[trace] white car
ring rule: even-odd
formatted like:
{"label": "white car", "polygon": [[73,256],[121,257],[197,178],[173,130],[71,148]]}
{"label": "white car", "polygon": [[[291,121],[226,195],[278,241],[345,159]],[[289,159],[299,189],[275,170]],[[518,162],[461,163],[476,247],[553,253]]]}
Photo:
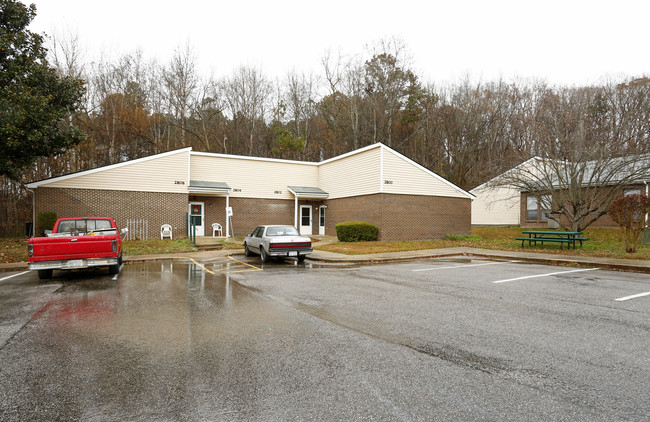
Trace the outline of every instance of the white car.
{"label": "white car", "polygon": [[300,235],[298,231],[294,226],[280,225],[264,225],[258,227],[250,234],[245,237],[244,241],[245,255],[250,256],[256,254],[260,255],[262,262],[267,262],[273,257],[295,257],[300,263],[304,260],[306,256],[312,253],[311,239]]}

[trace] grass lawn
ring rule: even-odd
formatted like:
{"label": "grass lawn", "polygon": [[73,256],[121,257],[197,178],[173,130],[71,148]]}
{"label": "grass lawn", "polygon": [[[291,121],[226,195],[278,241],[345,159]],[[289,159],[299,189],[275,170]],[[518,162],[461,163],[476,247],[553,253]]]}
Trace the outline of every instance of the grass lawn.
{"label": "grass lawn", "polygon": [[[123,255],[140,255],[157,254],[189,252],[198,250],[191,244],[190,239],[186,239],[171,240],[167,239],[163,240],[157,239],[146,240],[124,241],[123,246]],[[25,238],[0,238],[0,263],[23,262],[28,262],[27,249],[27,243],[29,241]]]}
{"label": "grass lawn", "polygon": [[[449,236],[442,240],[419,241],[371,242],[340,242],[319,247],[316,249],[354,255],[387,252],[443,248],[463,246],[499,250],[522,251],[521,242],[515,240],[524,229],[517,226],[510,227],[473,227],[471,235],[461,236]],[[524,246],[523,250],[530,252],[539,252],[561,254],[645,260],[650,260],[650,246],[640,245],[636,253],[632,254],[626,253],[618,229],[587,228],[583,236],[591,239],[575,250],[561,250],[557,244],[533,247]],[[141,241],[124,241],[124,255],[141,255],[190,252],[197,250],[188,239],[168,240],[153,239]],[[27,262],[27,238],[0,238],[0,263]],[[223,249],[241,249],[241,245],[224,242]]]}
{"label": "grass lawn", "polygon": [[[471,235],[461,236],[448,236],[444,239],[427,241],[363,242],[340,242],[319,247],[316,249],[353,255],[362,254],[456,247],[461,246],[498,250],[522,251],[521,241],[514,240],[526,229],[517,226],[509,227],[473,227]],[[539,245],[530,247],[526,243],[523,249],[528,252],[537,252],[561,254],[645,260],[650,260],[650,246],[640,245],[635,254],[626,253],[620,237],[620,229],[589,228],[584,231],[583,237],[588,237],[589,241],[583,242],[583,247],[575,250],[561,250],[558,244]]]}

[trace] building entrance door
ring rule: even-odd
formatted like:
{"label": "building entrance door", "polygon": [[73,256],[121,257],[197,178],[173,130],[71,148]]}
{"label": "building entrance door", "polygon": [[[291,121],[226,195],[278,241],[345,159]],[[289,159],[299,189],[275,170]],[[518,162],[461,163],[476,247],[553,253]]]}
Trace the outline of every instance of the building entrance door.
{"label": "building entrance door", "polygon": [[299,230],[301,235],[308,236],[312,235],[312,207],[309,205],[300,205],[300,226]]}
{"label": "building entrance door", "polygon": [[205,233],[204,228],[204,202],[189,202],[189,208],[190,222],[195,225],[195,236],[204,236]]}
{"label": "building entrance door", "polygon": [[319,207],[319,235],[325,235],[325,215],[327,206],[323,205]]}

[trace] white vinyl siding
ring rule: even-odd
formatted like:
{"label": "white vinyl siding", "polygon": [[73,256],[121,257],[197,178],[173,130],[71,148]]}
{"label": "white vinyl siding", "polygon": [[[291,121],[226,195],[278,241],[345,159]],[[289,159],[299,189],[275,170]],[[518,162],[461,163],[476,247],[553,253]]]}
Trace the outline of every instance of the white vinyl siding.
{"label": "white vinyl siding", "polygon": [[471,221],[472,225],[516,225],[520,224],[520,193],[518,190],[509,188],[489,188],[485,187],[475,189],[470,192],[477,197],[472,203],[471,214]]}
{"label": "white vinyl siding", "polygon": [[113,166],[73,177],[65,178],[40,184],[44,187],[67,188],[76,188],[106,190],[142,191],[151,192],[174,192],[185,193],[189,182],[187,178],[188,158],[189,151],[181,151],[181,152],[145,160],[139,160],[132,163],[128,162],[122,165]]}
{"label": "white vinyl siding", "polygon": [[329,194],[329,199],[348,197],[379,193],[380,192],[381,156],[380,146],[362,152],[324,163],[319,166],[319,170],[320,188]]}
{"label": "white vinyl siding", "polygon": [[280,161],[247,159],[239,157],[231,158],[214,155],[205,155],[191,154],[190,180],[196,180],[227,183],[231,190],[230,197],[242,197],[272,199],[294,199],[293,195],[288,190],[288,186],[303,186],[318,187],[318,169],[316,165],[298,162],[294,163]]}
{"label": "white vinyl siding", "polygon": [[386,148],[384,148],[383,157],[383,181],[383,193],[438,196],[450,197],[467,198],[468,194],[451,185],[446,181],[430,172],[403,158]]}

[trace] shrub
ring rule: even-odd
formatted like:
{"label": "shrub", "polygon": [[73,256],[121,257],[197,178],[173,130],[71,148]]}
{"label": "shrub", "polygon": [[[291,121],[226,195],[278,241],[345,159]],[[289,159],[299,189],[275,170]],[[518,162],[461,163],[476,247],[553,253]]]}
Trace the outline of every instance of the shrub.
{"label": "shrub", "polygon": [[621,227],[626,252],[631,253],[636,252],[641,235],[645,227],[645,216],[650,210],[650,198],[644,195],[635,194],[616,199],[610,206],[608,212],[612,218]]}
{"label": "shrub", "polygon": [[353,221],[347,222],[340,223],[335,226],[338,240],[343,242],[372,241],[377,240],[378,234],[378,228],[373,224],[360,221]]}
{"label": "shrub", "polygon": [[37,227],[41,235],[44,235],[44,230],[52,230],[57,219],[57,213],[50,211],[46,211],[38,214],[37,217]]}

